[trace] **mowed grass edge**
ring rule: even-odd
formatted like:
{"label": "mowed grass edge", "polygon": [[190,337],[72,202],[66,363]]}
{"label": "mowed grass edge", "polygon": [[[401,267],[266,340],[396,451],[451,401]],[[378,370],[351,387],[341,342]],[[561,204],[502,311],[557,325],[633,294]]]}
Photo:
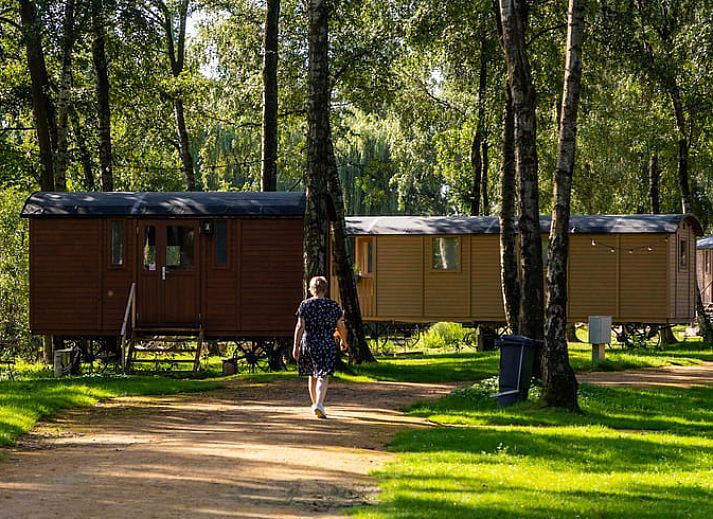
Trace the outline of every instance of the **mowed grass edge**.
{"label": "mowed grass edge", "polygon": [[0,445],[12,445],[18,437],[32,429],[38,420],[50,418],[63,409],[93,406],[100,401],[125,396],[160,395],[211,390],[223,387],[218,383],[200,380],[186,380],[155,376],[133,376],[107,377],[89,376],[64,379],[46,379],[8,380],[0,382]]}
{"label": "mowed grass edge", "polygon": [[[389,447],[399,455],[397,461],[376,472],[382,491],[375,506],[356,508],[349,513],[359,518],[412,517],[457,518],[464,517],[713,517],[713,387],[685,389],[653,389],[609,388],[581,385],[579,401],[584,413],[576,414],[542,408],[534,401],[501,410],[489,395],[495,391],[496,379],[491,379],[432,402],[413,406],[408,412],[443,426],[399,433]],[[609,356],[610,369],[630,363],[625,357],[633,354],[635,367],[692,364],[711,359],[711,351],[702,345],[681,343],[667,351],[622,352],[623,357]],[[583,348],[575,346],[572,365],[586,368]]]}

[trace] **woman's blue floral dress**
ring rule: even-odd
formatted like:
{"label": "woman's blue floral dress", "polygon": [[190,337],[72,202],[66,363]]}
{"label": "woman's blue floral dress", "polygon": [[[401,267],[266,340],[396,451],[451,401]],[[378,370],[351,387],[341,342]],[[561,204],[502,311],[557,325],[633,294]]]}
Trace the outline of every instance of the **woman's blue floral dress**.
{"label": "woman's blue floral dress", "polygon": [[335,369],[337,349],[333,335],[338,321],[343,315],[342,310],[336,302],[327,298],[312,298],[301,302],[296,315],[304,320],[305,326],[300,348],[301,352],[298,362],[298,375],[322,377],[332,374]]}

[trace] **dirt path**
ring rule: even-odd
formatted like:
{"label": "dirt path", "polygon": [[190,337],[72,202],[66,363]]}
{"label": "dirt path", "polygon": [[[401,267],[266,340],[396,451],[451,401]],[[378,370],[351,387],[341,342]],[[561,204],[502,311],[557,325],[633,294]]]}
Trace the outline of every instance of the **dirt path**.
{"label": "dirt path", "polygon": [[205,393],[163,397],[118,399],[89,409],[67,412],[57,420],[41,424],[14,448],[0,450],[0,518],[102,517],[143,518],[184,517],[198,518],[241,517],[259,518],[338,517],[345,508],[370,501],[376,491],[368,472],[392,459],[383,447],[396,432],[406,428],[428,426],[421,420],[401,414],[396,409],[414,401],[437,397],[452,390],[454,385],[388,383],[370,384],[333,384],[329,391],[328,420],[318,420],[309,413],[303,381],[287,380],[263,384],[232,382],[226,389]]}
{"label": "dirt path", "polygon": [[685,388],[697,385],[713,385],[713,362],[706,362],[696,366],[672,366],[664,368],[653,368],[615,372],[599,372],[577,375],[577,381],[606,386],[629,387],[674,387]]}

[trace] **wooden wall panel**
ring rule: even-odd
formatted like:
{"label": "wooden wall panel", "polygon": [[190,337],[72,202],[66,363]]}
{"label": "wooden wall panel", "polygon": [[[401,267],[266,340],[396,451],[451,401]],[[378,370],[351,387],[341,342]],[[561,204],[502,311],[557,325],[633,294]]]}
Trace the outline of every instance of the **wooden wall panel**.
{"label": "wooden wall panel", "polygon": [[501,285],[499,235],[472,235],[470,240],[471,254],[471,274],[470,278],[471,300],[471,319],[476,322],[483,321],[496,322],[500,323],[505,321],[504,305]]}
{"label": "wooden wall panel", "polygon": [[216,265],[216,231],[211,235],[201,235],[202,245],[203,283],[202,302],[203,300],[202,321],[207,336],[216,336],[229,335],[239,329],[239,294],[238,273],[241,267],[238,255],[238,246],[240,242],[240,220],[226,219],[227,245],[227,265]]}
{"label": "wooden wall panel", "polygon": [[713,249],[703,249],[696,252],[696,263],[697,279],[698,285],[701,290],[701,295],[704,306],[713,303],[713,257],[712,259]]}
{"label": "wooden wall panel", "polygon": [[36,334],[73,335],[98,334],[101,324],[100,300],[101,282],[101,237],[102,219],[57,219],[47,220],[37,219],[31,221],[31,331]]}
{"label": "wooden wall panel", "polygon": [[[620,237],[620,319],[629,322],[665,322],[668,317],[667,290],[668,278],[668,248],[663,236],[652,234],[632,235],[623,233]],[[648,250],[649,245],[652,250]]]}
{"label": "wooden wall panel", "polygon": [[447,320],[454,320],[459,321],[468,320],[470,312],[470,236],[449,235],[449,238],[460,238],[460,269],[453,271],[440,271],[432,269],[433,236],[424,236],[424,254],[423,258],[424,280],[424,318],[430,321]]}
{"label": "wooden wall panel", "polygon": [[[611,316],[616,320],[618,316],[618,264],[620,255],[617,236],[611,235],[571,235],[570,240],[570,247],[568,271],[568,297],[569,303],[568,320],[576,322],[587,322],[589,316],[599,315]],[[596,245],[592,246],[592,240]]]}
{"label": "wooden wall panel", "polygon": [[243,334],[290,336],[294,329],[296,309],[302,299],[303,245],[303,219],[247,219],[241,221],[241,236],[239,248],[240,274],[240,292],[239,297],[240,329]]}
{"label": "wooden wall panel", "polygon": [[[674,310],[673,317],[677,320],[695,320],[695,293],[696,287],[695,283],[696,261],[695,244],[696,238],[691,227],[688,223],[684,223],[676,234],[673,250],[671,267],[675,281],[675,286],[673,286],[671,292],[675,299],[673,303]],[[680,244],[685,240],[686,244],[686,251],[687,261],[685,266],[680,265]]]}
{"label": "wooden wall panel", "polygon": [[101,247],[102,257],[102,269],[101,310],[102,320],[101,325],[102,333],[108,335],[119,335],[122,325],[131,285],[134,279],[134,272],[136,261],[136,219],[124,219],[124,265],[118,267],[111,265],[111,228],[113,219],[104,219],[102,225],[102,243]]}
{"label": "wooden wall panel", "polygon": [[377,237],[376,256],[376,270],[378,274],[378,280],[376,301],[377,305],[377,314],[380,319],[393,320],[422,319],[424,299],[423,236],[393,236],[383,235]]}

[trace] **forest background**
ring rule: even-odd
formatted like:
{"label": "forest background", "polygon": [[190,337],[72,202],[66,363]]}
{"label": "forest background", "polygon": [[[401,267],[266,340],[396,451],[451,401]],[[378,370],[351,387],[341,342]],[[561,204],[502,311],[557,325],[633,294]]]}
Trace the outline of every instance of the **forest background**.
{"label": "forest background", "polygon": [[[262,164],[263,66],[267,3],[247,0],[0,0],[0,345],[31,357],[39,354],[39,341],[30,337],[27,322],[27,228],[18,215],[25,196],[45,185],[47,156],[42,154],[42,130],[53,143],[52,172],[55,189],[148,191],[217,190],[260,190]],[[501,135],[505,96],[505,65],[496,22],[496,8],[490,0],[415,1],[335,0],[330,5],[331,114],[334,145],[347,214],[498,214],[500,198]],[[592,0],[588,3],[576,162],[572,192],[572,213],[617,214],[682,211],[679,178],[683,151],[690,180],[692,206],[707,230],[713,223],[713,2],[706,0]],[[304,1],[282,0],[279,4],[277,190],[303,190],[307,159],[307,15]],[[537,96],[540,208],[543,215],[551,213],[566,32],[566,2],[532,0],[529,4],[527,42]],[[40,57],[47,75],[42,91],[55,113],[54,128],[37,119],[37,76]]]}

